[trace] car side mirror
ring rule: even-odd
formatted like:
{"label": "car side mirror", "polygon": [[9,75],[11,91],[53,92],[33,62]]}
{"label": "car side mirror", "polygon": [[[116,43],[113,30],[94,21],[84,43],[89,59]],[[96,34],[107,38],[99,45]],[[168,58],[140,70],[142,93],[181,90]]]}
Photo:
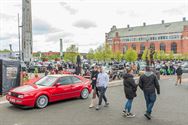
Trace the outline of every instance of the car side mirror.
{"label": "car side mirror", "polygon": [[57,87],[61,85],[60,83],[56,83],[55,86]]}

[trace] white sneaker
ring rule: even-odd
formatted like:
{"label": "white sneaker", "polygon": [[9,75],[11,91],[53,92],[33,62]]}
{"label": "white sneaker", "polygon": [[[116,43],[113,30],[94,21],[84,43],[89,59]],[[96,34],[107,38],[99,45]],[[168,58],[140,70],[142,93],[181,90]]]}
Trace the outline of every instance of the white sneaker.
{"label": "white sneaker", "polygon": [[132,118],[136,116],[136,115],[131,113],[127,113],[126,117],[128,118]]}

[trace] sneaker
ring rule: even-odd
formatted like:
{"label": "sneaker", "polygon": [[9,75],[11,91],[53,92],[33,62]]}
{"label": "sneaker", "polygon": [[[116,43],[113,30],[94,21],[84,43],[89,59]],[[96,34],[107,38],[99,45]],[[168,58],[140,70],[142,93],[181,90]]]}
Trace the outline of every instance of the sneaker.
{"label": "sneaker", "polygon": [[101,106],[100,108],[100,105],[97,105],[96,108],[96,110],[100,110]]}
{"label": "sneaker", "polygon": [[104,107],[108,107],[109,105],[109,103],[107,101],[104,106]]}
{"label": "sneaker", "polygon": [[122,114],[123,116],[127,116],[127,114],[126,110],[123,110]]}
{"label": "sneaker", "polygon": [[136,116],[137,115],[135,115],[131,113],[127,113],[126,117],[128,118],[132,118]]}
{"label": "sneaker", "polygon": [[148,113],[144,114],[144,115],[149,121],[151,119],[151,115]]}

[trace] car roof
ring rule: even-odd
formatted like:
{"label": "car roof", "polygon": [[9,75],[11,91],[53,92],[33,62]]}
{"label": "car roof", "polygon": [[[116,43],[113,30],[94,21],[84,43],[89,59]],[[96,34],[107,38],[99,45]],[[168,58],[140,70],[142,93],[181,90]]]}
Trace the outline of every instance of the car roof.
{"label": "car roof", "polygon": [[73,76],[75,75],[67,74],[57,74],[53,75],[49,75],[47,76],[58,77],[59,78],[60,77],[69,76]]}

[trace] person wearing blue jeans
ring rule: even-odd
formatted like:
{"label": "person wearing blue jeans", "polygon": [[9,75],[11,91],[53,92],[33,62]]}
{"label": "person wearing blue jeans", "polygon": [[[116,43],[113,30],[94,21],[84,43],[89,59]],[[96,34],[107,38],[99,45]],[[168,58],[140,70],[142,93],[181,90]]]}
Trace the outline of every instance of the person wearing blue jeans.
{"label": "person wearing blue jeans", "polygon": [[146,107],[147,111],[146,112],[151,115],[152,111],[152,109],[156,100],[156,95],[157,94],[153,93],[144,92],[144,96],[146,101]]}
{"label": "person wearing blue jeans", "polygon": [[140,76],[139,83],[139,87],[143,90],[146,103],[146,113],[144,114],[146,118],[150,120],[151,119],[151,115],[154,104],[156,100],[156,91],[157,89],[157,94],[160,94],[160,86],[157,78],[155,74],[152,72],[151,71],[149,66],[146,66],[146,72],[142,75]]}
{"label": "person wearing blue jeans", "polygon": [[105,95],[107,88],[109,80],[109,75],[108,77],[107,73],[104,72],[102,67],[99,67],[99,73],[97,77],[96,86],[98,90],[99,94],[99,101],[97,107],[96,105],[96,110],[100,110],[102,102],[102,100],[103,98],[105,102],[105,106],[106,108],[109,104],[107,101],[107,99]]}
{"label": "person wearing blue jeans", "polygon": [[133,72],[131,68],[127,68],[127,73],[123,75],[123,76],[124,92],[127,99],[126,103],[125,101],[125,106],[123,111],[123,115],[125,115],[127,117],[134,117],[136,116],[132,113],[131,112],[132,104],[133,100],[136,96],[137,85],[136,84],[134,79],[133,78],[132,72],[133,74]]}
{"label": "person wearing blue jeans", "polygon": [[128,99],[125,103],[125,111],[131,112],[129,111],[131,111],[133,99]]}

